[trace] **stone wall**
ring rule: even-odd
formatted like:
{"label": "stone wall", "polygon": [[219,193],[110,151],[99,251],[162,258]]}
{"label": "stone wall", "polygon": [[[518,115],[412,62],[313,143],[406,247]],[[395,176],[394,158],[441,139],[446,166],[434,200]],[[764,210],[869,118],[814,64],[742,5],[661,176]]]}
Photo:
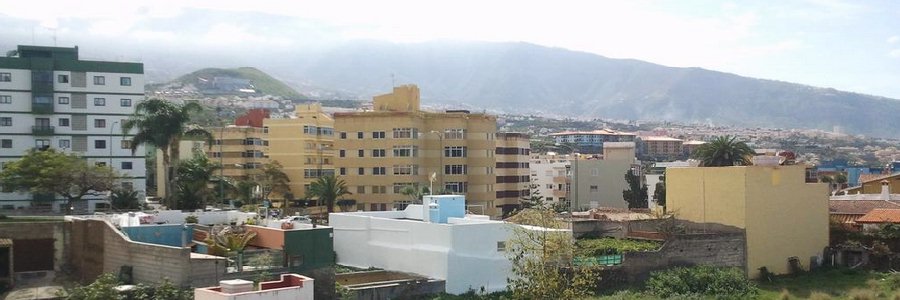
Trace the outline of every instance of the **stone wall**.
{"label": "stone wall", "polygon": [[614,286],[619,284],[641,282],[647,279],[651,272],[677,266],[707,265],[729,267],[738,267],[745,271],[746,261],[746,239],[744,233],[712,233],[708,234],[689,234],[675,235],[668,239],[658,251],[638,252],[631,252],[623,254],[623,261],[621,265],[607,268],[601,272],[602,286]]}

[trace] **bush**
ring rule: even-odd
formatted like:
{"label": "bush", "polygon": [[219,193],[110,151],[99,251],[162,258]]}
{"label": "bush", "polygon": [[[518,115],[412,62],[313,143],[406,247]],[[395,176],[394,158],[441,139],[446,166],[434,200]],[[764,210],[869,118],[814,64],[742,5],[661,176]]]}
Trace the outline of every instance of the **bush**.
{"label": "bush", "polygon": [[746,278],[741,270],[736,268],[726,268],[707,266],[697,266],[695,267],[679,267],[652,273],[651,277],[646,283],[648,292],[660,297],[696,295],[707,295],[721,297],[744,297],[758,294],[758,288]]}
{"label": "bush", "polygon": [[645,241],[625,239],[607,238],[602,238],[598,239],[583,239],[576,242],[578,253],[583,256],[596,256],[621,254],[627,252],[652,251],[657,250],[661,245],[661,243],[652,241]]}
{"label": "bush", "polygon": [[198,217],[194,215],[189,215],[185,217],[185,223],[191,224],[195,224],[198,223]]}
{"label": "bush", "polygon": [[886,284],[889,289],[893,291],[900,290],[900,273],[891,273],[884,279]]}

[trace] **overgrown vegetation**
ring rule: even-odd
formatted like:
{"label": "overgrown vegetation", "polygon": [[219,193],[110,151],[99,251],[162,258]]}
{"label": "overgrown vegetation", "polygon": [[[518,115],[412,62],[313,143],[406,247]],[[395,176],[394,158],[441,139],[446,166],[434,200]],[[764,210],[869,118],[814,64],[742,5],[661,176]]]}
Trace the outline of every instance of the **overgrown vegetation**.
{"label": "overgrown vegetation", "polygon": [[661,246],[661,242],[626,239],[606,238],[600,238],[596,239],[581,239],[576,242],[577,256],[595,256],[620,254],[628,252],[649,251],[657,250]]}
{"label": "overgrown vegetation", "polygon": [[650,294],[660,297],[705,295],[728,298],[732,297],[737,298],[753,296],[759,293],[758,287],[746,278],[743,271],[737,268],[727,268],[707,266],[697,266],[693,267],[678,267],[652,273],[650,278],[646,283],[646,291]]}
{"label": "overgrown vegetation", "polygon": [[94,300],[98,299],[109,300],[190,300],[194,298],[192,290],[183,290],[176,287],[170,282],[166,280],[158,286],[152,286],[141,284],[137,285],[132,291],[126,292],[117,292],[114,287],[124,284],[118,280],[114,274],[108,273],[102,275],[89,285],[76,287],[70,291],[66,299],[73,300]]}

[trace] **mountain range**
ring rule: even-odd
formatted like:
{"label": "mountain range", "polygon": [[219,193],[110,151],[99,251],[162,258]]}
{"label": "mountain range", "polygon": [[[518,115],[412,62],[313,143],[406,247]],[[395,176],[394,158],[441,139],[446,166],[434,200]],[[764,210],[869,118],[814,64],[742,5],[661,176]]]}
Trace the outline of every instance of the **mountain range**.
{"label": "mountain range", "polygon": [[503,112],[561,117],[672,121],[750,127],[793,128],[831,130],[840,125],[846,133],[895,138],[900,137],[900,100],[778,81],[752,78],[697,68],[675,68],[629,59],[613,59],[594,54],[522,43],[456,42],[434,42],[410,44],[365,41],[344,44],[327,50],[280,57],[281,63],[260,64],[260,68],[298,89],[301,94],[308,95],[307,89],[326,90],[332,96],[365,98],[390,91],[392,84],[415,83],[421,88],[423,103],[452,105]]}

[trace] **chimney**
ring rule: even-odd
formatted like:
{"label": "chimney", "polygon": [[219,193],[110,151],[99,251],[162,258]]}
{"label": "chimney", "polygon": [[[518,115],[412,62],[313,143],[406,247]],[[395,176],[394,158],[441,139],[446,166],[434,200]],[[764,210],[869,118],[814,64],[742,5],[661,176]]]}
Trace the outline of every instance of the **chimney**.
{"label": "chimney", "polygon": [[890,195],[891,194],[889,181],[887,180],[882,180],[881,183],[881,195],[883,200],[891,200]]}

